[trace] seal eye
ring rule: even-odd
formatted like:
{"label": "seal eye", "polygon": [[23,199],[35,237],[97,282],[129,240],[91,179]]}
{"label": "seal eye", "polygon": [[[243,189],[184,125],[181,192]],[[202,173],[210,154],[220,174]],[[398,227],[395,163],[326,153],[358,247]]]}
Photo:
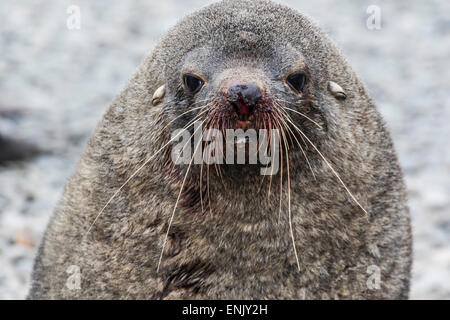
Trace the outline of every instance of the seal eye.
{"label": "seal eye", "polygon": [[306,82],[306,74],[300,71],[299,72],[295,72],[287,77],[286,81],[290,88],[299,93],[301,93],[304,91]]}
{"label": "seal eye", "polygon": [[187,91],[188,91],[193,94],[199,91],[203,85],[204,83],[204,81],[192,74],[185,74],[183,77],[184,85]]}

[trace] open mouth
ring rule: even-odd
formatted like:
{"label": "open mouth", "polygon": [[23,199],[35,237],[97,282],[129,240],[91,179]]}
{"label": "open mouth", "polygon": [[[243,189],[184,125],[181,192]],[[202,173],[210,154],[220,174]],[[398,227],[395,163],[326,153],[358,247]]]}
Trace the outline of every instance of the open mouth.
{"label": "open mouth", "polygon": [[249,111],[249,107],[245,106],[241,109],[237,109],[239,108],[233,104],[234,113],[233,111],[232,116],[232,117],[235,121],[235,125],[233,129],[241,129],[245,131],[246,130],[250,128],[254,128],[255,117],[253,113],[253,106],[251,112],[247,112]]}
{"label": "open mouth", "polygon": [[255,108],[253,105],[248,105],[240,101],[236,103],[233,102],[232,105],[234,112],[234,113],[240,121],[246,121],[254,119],[253,113]]}

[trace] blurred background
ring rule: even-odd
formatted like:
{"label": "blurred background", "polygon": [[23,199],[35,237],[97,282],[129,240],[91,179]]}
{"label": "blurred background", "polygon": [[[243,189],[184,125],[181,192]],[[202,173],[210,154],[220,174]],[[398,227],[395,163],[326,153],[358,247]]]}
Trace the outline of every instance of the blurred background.
{"label": "blurred background", "polygon": [[[84,148],[84,144],[112,100],[124,86],[144,56],[148,54],[160,36],[181,17],[214,1],[195,0],[89,1],[34,0],[27,1],[1,0],[0,5],[0,299],[23,299],[28,291],[33,260],[48,220],[65,184]],[[391,131],[407,183],[414,235],[414,260],[411,299],[450,299],[450,38],[450,1],[341,1],[335,0],[309,1],[293,0],[282,2],[308,15],[326,31],[342,50],[373,96]],[[70,20],[76,12],[68,9],[72,4],[80,9],[80,29]],[[380,28],[371,17],[375,12],[371,4],[380,10]]]}

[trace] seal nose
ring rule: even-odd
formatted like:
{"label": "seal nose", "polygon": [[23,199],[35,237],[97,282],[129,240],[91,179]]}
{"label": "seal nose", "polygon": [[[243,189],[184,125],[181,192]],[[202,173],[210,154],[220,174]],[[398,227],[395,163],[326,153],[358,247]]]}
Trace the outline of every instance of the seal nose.
{"label": "seal nose", "polygon": [[248,118],[253,112],[257,104],[262,97],[262,94],[260,89],[255,83],[251,82],[234,82],[230,87],[227,93],[227,99],[233,106],[235,111],[238,115],[241,120],[248,120]]}

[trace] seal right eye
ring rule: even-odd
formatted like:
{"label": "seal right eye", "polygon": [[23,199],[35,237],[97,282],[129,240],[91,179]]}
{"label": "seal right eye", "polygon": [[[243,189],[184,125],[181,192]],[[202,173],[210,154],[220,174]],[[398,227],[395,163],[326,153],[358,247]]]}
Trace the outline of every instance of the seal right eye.
{"label": "seal right eye", "polygon": [[298,71],[299,72],[295,72],[287,77],[286,81],[290,88],[299,93],[303,93],[306,83],[306,76],[304,72]]}
{"label": "seal right eye", "polygon": [[198,93],[197,92],[200,90],[204,83],[204,81],[198,77],[192,74],[186,74],[183,76],[184,88],[192,94]]}

